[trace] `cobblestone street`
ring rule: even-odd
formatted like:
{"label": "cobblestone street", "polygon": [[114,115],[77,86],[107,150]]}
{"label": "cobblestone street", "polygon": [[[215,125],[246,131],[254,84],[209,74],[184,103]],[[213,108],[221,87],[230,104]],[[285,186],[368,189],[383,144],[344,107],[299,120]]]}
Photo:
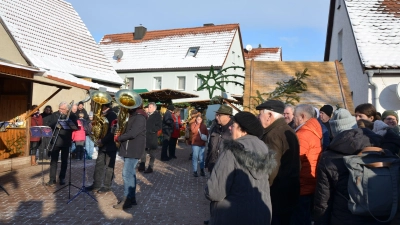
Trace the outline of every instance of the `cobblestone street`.
{"label": "cobblestone street", "polygon": [[[138,173],[137,179],[138,183],[136,196],[138,205],[124,211],[113,209],[112,205],[117,203],[117,198],[122,197],[123,193],[122,169],[123,161],[117,161],[115,171],[116,176],[113,183],[112,192],[101,194],[90,192],[98,202],[96,202],[83,192],[68,204],[68,187],[64,188],[56,193],[52,193],[62,187],[58,185],[49,188],[41,185],[41,176],[42,166],[39,165],[0,174],[0,183],[8,192],[10,196],[0,189],[0,224],[7,224],[202,224],[209,215],[209,202],[204,196],[205,177],[194,178],[192,174],[191,162],[188,158],[191,151],[190,147],[180,142],[176,154],[178,158],[165,162],[160,162],[160,147],[158,152],[153,173],[148,174]],[[82,187],[83,161],[72,160],[72,184]],[[95,160],[86,160],[86,186],[92,184]],[[46,183],[49,178],[49,163],[44,163],[44,179]],[[71,186],[71,198],[80,190]],[[68,182],[69,170],[68,166],[66,181]]]}

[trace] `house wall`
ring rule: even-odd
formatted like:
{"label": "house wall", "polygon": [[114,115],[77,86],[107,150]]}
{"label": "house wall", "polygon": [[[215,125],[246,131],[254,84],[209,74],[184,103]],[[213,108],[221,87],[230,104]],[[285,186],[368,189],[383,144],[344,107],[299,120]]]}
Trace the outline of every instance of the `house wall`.
{"label": "house wall", "polygon": [[[42,113],[46,105],[52,106],[53,112],[57,111],[60,102],[64,101],[69,104],[73,99],[75,104],[80,101],[85,99],[87,95],[87,90],[73,87],[68,90],[64,89],[59,92],[42,107],[39,109]],[[41,103],[59,89],[56,87],[50,86],[34,83],[33,85],[33,89],[32,104],[38,105]],[[35,76],[35,80],[39,80],[49,82],[49,80],[43,77]],[[89,113],[90,110],[90,104],[86,103],[84,106]],[[61,83],[54,81],[53,83],[61,84]]]}
{"label": "house wall", "polygon": [[[372,103],[371,88],[368,83],[368,79],[367,75],[363,71],[363,67],[359,57],[359,55],[356,44],[355,39],[346,8],[343,0],[340,0],[341,4],[340,9],[336,9],[340,1],[336,1],[334,20],[333,24],[330,50],[329,61],[339,60],[343,63],[349,82],[351,90],[353,94],[353,100],[354,106],[367,102]],[[342,43],[340,46],[340,41],[339,34],[342,30]],[[341,56],[339,55],[341,51]]]}
{"label": "house wall", "polygon": [[1,23],[0,24],[0,58],[2,58],[10,61],[16,63],[27,66],[28,64],[22,56],[12,40]]}
{"label": "house wall", "polygon": [[[119,73],[122,79],[134,79],[133,86],[128,88],[139,89],[146,89],[150,91],[155,90],[155,86],[154,77],[162,77],[162,84],[161,89],[169,89],[178,90],[200,96],[197,98],[179,99],[172,101],[177,103],[182,102],[202,100],[210,100],[208,90],[197,91],[198,83],[197,74],[208,75],[210,70],[200,70],[198,71],[185,71],[165,72],[161,71],[157,72],[148,72],[126,73]],[[233,39],[232,45],[225,62],[223,68],[231,66],[239,66],[244,67],[242,51],[242,47],[240,43],[240,38],[237,32]],[[241,86],[237,86],[233,84],[224,84],[226,91],[231,94],[243,95],[243,89]],[[185,89],[183,90],[178,89],[178,77],[185,77],[186,79]],[[225,74],[235,74],[244,75],[244,71],[229,69]],[[235,80],[244,84],[243,78],[232,78],[229,80]],[[222,95],[221,91],[216,90],[212,96]],[[219,71],[215,70],[215,74]]]}

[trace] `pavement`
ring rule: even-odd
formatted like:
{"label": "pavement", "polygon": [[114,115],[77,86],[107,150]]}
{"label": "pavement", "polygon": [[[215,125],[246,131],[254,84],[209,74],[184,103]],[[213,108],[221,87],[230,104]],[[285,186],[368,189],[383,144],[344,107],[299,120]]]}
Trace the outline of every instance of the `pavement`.
{"label": "pavement", "polygon": [[[149,174],[137,173],[137,189],[136,197],[138,205],[126,210],[117,210],[112,207],[123,195],[123,186],[122,173],[123,161],[117,160],[115,168],[115,177],[111,192],[100,194],[89,192],[97,202],[84,192],[80,194],[69,203],[69,187],[71,200],[79,191],[83,182],[83,161],[72,160],[71,174],[71,182],[74,186],[63,186],[57,185],[50,187],[42,185],[42,164],[0,174],[0,184],[10,193],[9,197],[4,191],[0,190],[0,224],[100,224],[203,224],[203,221],[209,217],[209,202],[204,196],[204,189],[207,177],[193,177],[191,161],[188,160],[191,148],[183,143],[179,143],[176,150],[177,158],[166,162],[160,162],[160,147],[158,152],[154,168],[154,172]],[[86,160],[86,186],[92,185],[95,160]],[[44,183],[49,180],[49,162],[43,164]],[[68,185],[69,175],[69,165],[66,179]],[[57,168],[60,169],[60,162]]]}

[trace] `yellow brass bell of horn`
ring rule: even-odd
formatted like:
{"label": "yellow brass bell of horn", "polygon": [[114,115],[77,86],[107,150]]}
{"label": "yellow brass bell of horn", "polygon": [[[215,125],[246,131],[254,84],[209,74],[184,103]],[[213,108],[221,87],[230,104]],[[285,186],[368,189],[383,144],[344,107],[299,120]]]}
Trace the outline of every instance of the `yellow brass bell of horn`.
{"label": "yellow brass bell of horn", "polygon": [[[126,89],[120,89],[115,95],[115,101],[120,107],[119,113],[118,114],[118,118],[117,127],[115,133],[115,135],[119,135],[124,133],[126,128],[127,119],[129,118],[129,112],[128,114],[129,109],[133,109],[137,108],[142,105],[142,99],[139,94],[138,94],[132,90]],[[118,148],[121,144],[117,142],[116,144]]]}
{"label": "yellow brass bell of horn", "polygon": [[98,91],[94,91],[90,93],[90,96],[94,103],[93,117],[92,124],[92,131],[90,135],[89,135],[93,142],[96,144],[98,140],[104,138],[104,137],[107,133],[107,131],[109,127],[109,122],[106,117],[102,115],[102,105],[110,103],[112,101],[112,97],[106,92]]}

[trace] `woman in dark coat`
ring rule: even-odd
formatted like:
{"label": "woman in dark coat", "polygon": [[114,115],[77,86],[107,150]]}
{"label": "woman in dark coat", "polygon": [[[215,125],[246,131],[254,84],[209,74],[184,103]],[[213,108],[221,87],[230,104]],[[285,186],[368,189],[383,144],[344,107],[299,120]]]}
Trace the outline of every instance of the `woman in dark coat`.
{"label": "woman in dark coat", "polygon": [[225,140],[223,149],[212,171],[211,176],[207,183],[205,191],[206,198],[211,201],[211,216],[209,224],[226,224],[232,225],[239,224],[266,225],[270,224],[272,215],[272,210],[270,197],[268,177],[272,170],[277,165],[271,152],[267,147],[258,137],[262,135],[263,131],[262,127],[258,119],[252,114],[248,112],[239,112],[234,117],[235,121],[231,127],[232,137],[233,140]]}

